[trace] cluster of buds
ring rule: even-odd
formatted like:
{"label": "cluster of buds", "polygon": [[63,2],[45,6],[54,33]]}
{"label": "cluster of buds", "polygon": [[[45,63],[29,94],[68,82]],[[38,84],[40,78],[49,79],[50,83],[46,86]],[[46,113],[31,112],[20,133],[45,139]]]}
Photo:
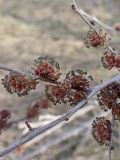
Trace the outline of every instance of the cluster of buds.
{"label": "cluster of buds", "polygon": [[111,136],[111,125],[110,121],[105,119],[105,117],[97,117],[96,120],[93,121],[92,126],[92,132],[93,136],[100,145],[108,145],[110,144]]}
{"label": "cluster of buds", "polygon": [[107,33],[103,32],[100,28],[99,32],[97,32],[93,29],[90,29],[87,35],[87,37],[84,42],[87,48],[88,47],[89,48],[91,46],[96,48],[100,47],[104,46],[102,47],[107,47],[109,44],[111,39],[109,38],[107,38]]}
{"label": "cluster of buds", "polygon": [[118,104],[118,105],[113,107],[112,110],[112,114],[114,115],[115,119],[120,121],[120,104]]}
{"label": "cluster of buds", "polygon": [[9,123],[8,125],[8,120],[11,116],[11,115],[10,111],[6,110],[1,110],[0,113],[0,132],[1,134],[1,130],[7,127],[8,127]]}
{"label": "cluster of buds", "polygon": [[113,114],[115,115],[116,119],[119,119],[120,121],[120,105],[118,101],[118,100],[120,97],[120,84],[118,83],[114,83],[110,85],[109,85],[102,90],[100,92],[97,96],[99,98],[97,98],[100,105],[101,107],[102,105],[102,110],[103,108],[106,112],[108,109],[111,109]]}
{"label": "cluster of buds", "polygon": [[57,103],[61,103],[61,102],[65,103],[68,102],[68,96],[69,94],[68,93],[70,89],[68,85],[65,83],[60,83],[56,85],[49,84],[51,85],[46,85],[46,90],[45,91],[46,95],[48,98],[48,99],[52,101],[55,106]]}
{"label": "cluster of buds", "polygon": [[49,81],[53,81],[53,82],[57,81],[60,77],[61,73],[60,71],[60,67],[58,63],[59,62],[56,62],[51,58],[48,56],[42,56],[44,57],[39,57],[39,58],[35,60],[35,64],[33,68],[32,68],[34,71],[34,73],[33,73],[36,77],[41,78],[47,79]]}
{"label": "cluster of buds", "polygon": [[71,71],[67,74],[65,79],[63,83],[59,83],[58,85],[47,85],[46,88],[46,94],[49,99],[55,104],[63,102],[64,103],[69,102],[71,106],[72,105],[76,105],[79,102],[86,98],[88,94],[89,94],[91,90],[90,88],[90,84],[91,78],[86,74],[88,73],[81,71],[83,70],[74,70],[76,71]]}
{"label": "cluster of buds", "polygon": [[105,55],[101,58],[104,68],[106,68],[110,70],[111,69],[114,67],[118,69],[119,71],[120,69],[120,55],[114,54],[109,51],[110,52],[107,51],[103,54]]}
{"label": "cluster of buds", "polygon": [[39,99],[38,101],[35,101],[28,107],[26,115],[26,118],[29,119],[33,118],[39,115],[40,103]]}
{"label": "cluster of buds", "polygon": [[26,118],[29,119],[37,117],[40,113],[40,109],[47,109],[49,106],[48,99],[43,99],[42,101],[38,100],[34,101],[27,109]]}
{"label": "cluster of buds", "polygon": [[79,102],[86,98],[89,93],[90,93],[91,89],[91,85],[92,77],[87,74],[87,72],[85,72],[82,70],[78,70],[80,69],[74,71],[70,71],[66,76],[65,80],[66,82],[69,86],[70,87],[69,98],[70,105],[75,105]]}
{"label": "cluster of buds", "polygon": [[17,73],[19,74],[15,73],[9,73],[9,75],[5,75],[5,77],[6,78],[2,79],[2,83],[8,92],[12,94],[15,93],[19,96],[23,96],[28,94],[29,91],[36,88],[36,84],[38,83],[36,80],[31,78],[32,77],[25,76],[21,74]]}

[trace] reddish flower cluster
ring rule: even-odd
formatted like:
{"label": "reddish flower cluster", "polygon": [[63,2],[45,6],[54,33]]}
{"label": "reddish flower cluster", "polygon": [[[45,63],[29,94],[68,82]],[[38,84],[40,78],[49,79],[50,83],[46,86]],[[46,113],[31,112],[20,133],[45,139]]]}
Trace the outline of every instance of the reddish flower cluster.
{"label": "reddish flower cluster", "polygon": [[66,96],[68,96],[69,86],[65,83],[59,83],[58,85],[54,85],[50,84],[51,85],[46,85],[46,90],[45,91],[46,95],[49,99],[50,100],[52,101],[55,106],[57,103],[62,103],[60,102],[66,103],[68,101],[68,97]]}
{"label": "reddish flower cluster", "polygon": [[60,71],[60,67],[58,63],[53,60],[53,59],[48,56],[42,56],[44,57],[40,57],[36,60],[35,61],[35,66],[33,67],[34,73],[34,75],[38,77],[39,78],[44,78],[48,80],[49,81],[57,81],[60,77],[61,73]]}
{"label": "reddish flower cluster", "polygon": [[116,31],[120,31],[120,23],[118,23],[113,26]]}
{"label": "reddish flower cluster", "polygon": [[69,99],[70,104],[73,105],[74,105],[86,98],[89,93],[90,93],[91,89],[91,83],[92,77],[87,75],[87,73],[82,70],[78,70],[80,69],[74,71],[70,71],[66,76],[66,80],[65,78],[66,83],[70,86]]}
{"label": "reddish flower cluster", "polygon": [[110,38],[107,38],[107,33],[104,32],[100,29],[98,33],[94,30],[92,29],[88,32],[87,37],[84,42],[86,45],[86,47],[90,48],[89,47],[91,46],[96,48],[99,47],[103,46],[104,47],[107,45],[109,45]]}
{"label": "reddish flower cluster", "polygon": [[92,126],[92,133],[97,142],[101,145],[105,145],[103,144],[108,145],[110,144],[111,136],[111,124],[109,120],[107,120],[103,117],[97,117],[96,120],[93,121]]}
{"label": "reddish flower cluster", "polygon": [[34,102],[29,106],[27,111],[26,116],[28,119],[31,118],[33,118],[39,115],[40,103],[40,101],[36,101]]}
{"label": "reddish flower cluster", "polygon": [[50,107],[49,102],[50,101],[46,98],[42,100],[41,103],[41,108],[46,109],[48,109]]}
{"label": "reddish flower cluster", "polygon": [[45,99],[41,101],[39,100],[35,101],[29,106],[27,110],[26,117],[27,118],[29,119],[34,118],[38,116],[40,112],[40,109],[47,109],[49,107],[48,100],[49,99]]}
{"label": "reddish flower cluster", "polygon": [[87,97],[87,96],[90,92],[90,83],[91,79],[90,78],[87,74],[88,73],[81,71],[83,70],[74,70],[76,71],[72,71],[67,74],[65,79],[64,82],[57,85],[47,85],[46,88],[46,94],[49,99],[55,104],[63,102],[64,103],[68,102],[71,104],[69,105],[74,105],[81,101],[85,98]]}
{"label": "reddish flower cluster", "polygon": [[114,83],[108,86],[102,90],[100,92],[97,96],[98,97],[98,101],[100,105],[101,107],[102,105],[102,108],[106,111],[109,109],[111,109],[113,114],[115,115],[116,119],[119,119],[120,121],[120,103],[118,101],[120,98],[120,84],[118,83]]}
{"label": "reddish flower cluster", "polygon": [[29,91],[36,88],[36,84],[38,83],[37,81],[29,77],[19,74],[13,73],[8,74],[10,75],[6,75],[4,79],[2,79],[2,83],[8,92],[12,94],[15,93],[17,93],[18,96],[22,96],[27,95]]}
{"label": "reddish flower cluster", "polygon": [[107,51],[103,54],[105,55],[101,58],[104,68],[106,68],[110,70],[111,69],[114,67],[120,70],[120,55],[114,54],[110,52]]}
{"label": "reddish flower cluster", "polygon": [[0,113],[0,132],[1,134],[1,130],[7,127],[8,127],[8,120],[11,116],[11,115],[10,111],[6,110],[1,110]]}

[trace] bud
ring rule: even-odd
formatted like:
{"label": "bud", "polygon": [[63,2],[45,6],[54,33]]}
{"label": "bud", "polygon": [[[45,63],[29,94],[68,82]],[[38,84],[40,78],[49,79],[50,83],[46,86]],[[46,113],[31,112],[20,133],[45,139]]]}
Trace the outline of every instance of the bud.
{"label": "bud", "polygon": [[104,32],[100,29],[98,33],[93,29],[90,29],[84,42],[87,48],[88,47],[89,48],[91,46],[96,48],[101,47],[103,46],[104,48],[108,46],[110,42],[110,38],[107,38],[107,33]]}

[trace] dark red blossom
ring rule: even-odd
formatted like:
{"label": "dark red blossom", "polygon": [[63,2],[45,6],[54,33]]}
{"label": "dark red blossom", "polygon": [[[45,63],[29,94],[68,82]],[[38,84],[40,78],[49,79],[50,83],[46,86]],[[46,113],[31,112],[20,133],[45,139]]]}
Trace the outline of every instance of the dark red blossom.
{"label": "dark red blossom", "polygon": [[100,91],[101,92],[97,95],[98,99],[97,99],[101,107],[106,111],[109,109],[111,109],[113,114],[114,114],[116,119],[120,120],[120,101],[119,103],[120,95],[120,84],[118,83],[114,83],[110,85],[109,85]]}
{"label": "dark red blossom", "polygon": [[91,80],[90,76],[87,75],[87,73],[81,70],[73,70],[75,71],[70,71],[66,76],[66,77],[63,82],[55,85],[47,85],[46,88],[46,96],[55,104],[63,102],[64,103],[68,102],[71,104],[69,105],[74,105],[86,98],[88,94],[89,94],[91,90],[91,86],[90,82]]}
{"label": "dark red blossom", "polygon": [[60,102],[66,103],[68,101],[68,97],[66,97],[70,94],[68,94],[69,90],[69,88],[67,84],[65,83],[60,83],[56,85],[49,84],[51,85],[46,85],[46,90],[45,91],[46,95],[49,99],[50,100],[52,101],[55,106],[57,103],[62,103]]}
{"label": "dark red blossom", "polygon": [[94,30],[92,29],[88,32],[87,37],[84,42],[86,45],[86,47],[90,48],[89,47],[91,46],[96,48],[99,47],[104,46],[104,47],[109,44],[110,39],[107,38],[107,33],[104,32],[100,29],[98,33]]}
{"label": "dark red blossom", "polygon": [[114,83],[110,85],[109,85],[100,91],[100,92],[97,96],[98,99],[97,99],[100,105],[101,107],[102,105],[102,107],[105,111],[109,109],[111,109],[115,106],[117,105],[118,91],[118,85],[120,84]]}
{"label": "dark red blossom", "polygon": [[110,121],[105,119],[105,117],[97,117],[96,120],[93,121],[92,126],[92,133],[97,142],[101,145],[105,145],[103,144],[108,145],[110,144],[111,136],[111,125]]}
{"label": "dark red blossom", "polygon": [[8,125],[8,120],[11,116],[11,115],[10,111],[6,110],[1,110],[0,113],[0,132],[1,134],[1,130],[7,127],[8,127],[9,123]]}
{"label": "dark red blossom", "polygon": [[40,113],[41,109],[45,109],[49,108],[49,103],[47,98],[46,98],[42,100],[37,100],[32,102],[34,103],[31,103],[29,107],[28,106],[26,116],[28,119],[31,118],[29,119],[37,117]]}
{"label": "dark red blossom", "polygon": [[89,93],[90,93],[91,89],[91,85],[92,77],[87,74],[87,73],[82,70],[81,70],[77,69],[79,70],[70,71],[66,76],[65,80],[68,85],[69,85],[70,89],[68,99],[69,97],[69,101],[71,105],[74,105],[86,98]]}
{"label": "dark red blossom", "polygon": [[110,70],[110,69],[115,68],[120,69],[120,55],[115,54],[110,52],[109,50],[109,52],[107,51],[103,54],[105,55],[101,58],[104,68],[106,68]]}
{"label": "dark red blossom", "polygon": [[2,78],[2,83],[8,92],[12,94],[15,93],[17,93],[18,96],[22,96],[27,95],[29,91],[36,88],[36,85],[38,82],[30,77],[22,75],[23,74],[10,73],[8,76],[7,74],[3,80]]}
{"label": "dark red blossom", "polygon": [[68,72],[68,74],[66,76],[65,81],[72,87],[70,88],[78,91],[82,91],[80,90],[85,91],[90,89],[90,84],[92,77],[88,76],[87,73],[82,70],[78,70],[80,69]]}
{"label": "dark red blossom", "polygon": [[26,115],[27,118],[34,118],[39,115],[39,111],[41,106],[40,104],[41,104],[40,100],[36,100],[38,101],[35,101],[28,107]]}
{"label": "dark red blossom", "polygon": [[51,58],[48,56],[42,56],[44,57],[40,57],[36,60],[35,61],[35,66],[33,67],[34,73],[34,75],[38,77],[39,78],[44,78],[48,80],[49,81],[57,81],[60,77],[61,73],[60,71],[60,67],[58,63],[59,62],[56,62]]}
{"label": "dark red blossom", "polygon": [[115,117],[115,119],[120,121],[120,103],[112,108],[112,113]]}
{"label": "dark red blossom", "polygon": [[117,55],[116,58],[115,63],[115,67],[120,70],[120,55]]}

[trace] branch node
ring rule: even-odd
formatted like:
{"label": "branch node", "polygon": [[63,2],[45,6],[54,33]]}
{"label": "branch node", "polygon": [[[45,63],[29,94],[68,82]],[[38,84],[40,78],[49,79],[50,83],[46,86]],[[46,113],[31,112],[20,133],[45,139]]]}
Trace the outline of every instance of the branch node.
{"label": "branch node", "polygon": [[68,116],[65,120],[65,121],[69,121],[69,117]]}
{"label": "branch node", "polygon": [[71,4],[71,8],[74,9],[76,8],[74,4]]}
{"label": "branch node", "polygon": [[26,119],[25,123],[29,130],[29,131],[33,131],[33,129],[27,120]]}

